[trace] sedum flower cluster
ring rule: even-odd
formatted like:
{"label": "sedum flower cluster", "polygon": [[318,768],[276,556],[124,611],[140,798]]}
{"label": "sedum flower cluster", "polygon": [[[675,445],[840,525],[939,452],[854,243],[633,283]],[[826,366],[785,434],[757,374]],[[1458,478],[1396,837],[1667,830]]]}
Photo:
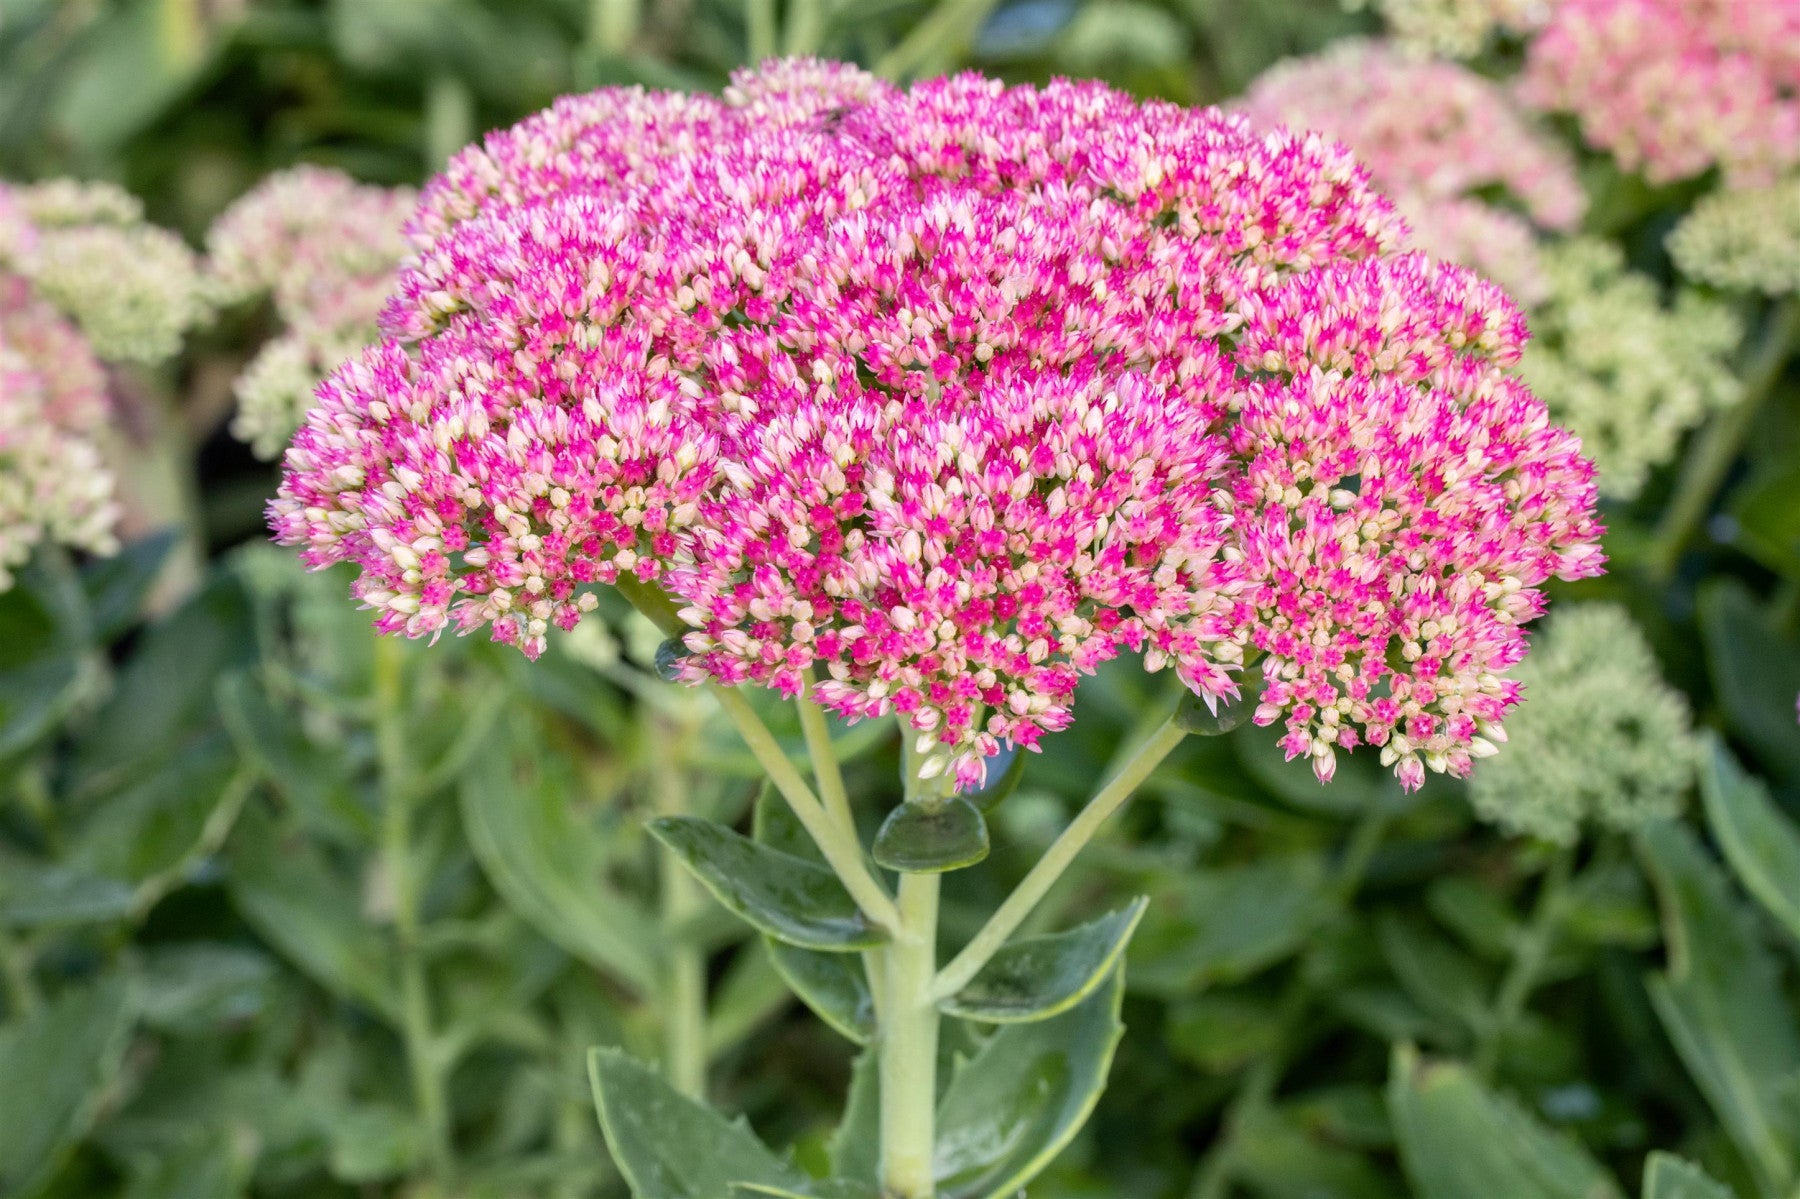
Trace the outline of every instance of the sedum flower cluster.
{"label": "sedum flower cluster", "polygon": [[108,383],[102,361],[155,362],[176,350],[183,331],[204,315],[194,257],[175,236],[146,225],[136,200],[111,185],[59,181],[26,187],[0,186],[0,591],[12,586],[13,572],[46,540],[101,554],[114,549],[113,480],[96,440],[109,414]]}
{"label": "sedum flower cluster", "polygon": [[1663,680],[1652,649],[1624,609],[1612,604],[1580,604],[1561,609],[1548,623],[1518,675],[1527,696],[1507,725],[1511,740],[1508,752],[1473,777],[1469,795],[1478,815],[1508,832],[1571,845],[1585,824],[1626,831],[1678,813],[1694,777],[1699,752],[1685,698]]}
{"label": "sedum flower cluster", "polygon": [[407,246],[400,229],[417,200],[414,191],[364,185],[333,169],[304,166],[273,174],[230,207],[215,224],[208,237],[208,280],[219,304],[233,304],[268,296],[284,331],[264,346],[235,383],[238,406],[231,430],[261,457],[275,458],[299,424],[319,380],[378,336],[377,321]]}
{"label": "sedum flower cluster", "polygon": [[1543,24],[1556,0],[1351,0],[1350,7],[1373,7],[1382,15],[1398,45],[1416,57],[1470,58],[1481,52],[1499,33],[1523,34]]}
{"label": "sedum flower cluster", "polygon": [[7,190],[16,216],[0,223],[0,270],[26,278],[36,293],[74,319],[94,353],[109,362],[157,363],[176,353],[186,332],[208,316],[196,256],[174,233],[145,223],[140,202],[114,185],[58,181]]}
{"label": "sedum flower cluster", "polygon": [[1528,101],[1547,110],[1573,113],[1589,145],[1611,153],[1622,167],[1659,183],[1695,176],[1717,167],[1733,185],[1765,184],[1800,161],[1800,0],[1558,0],[1543,31],[1530,43],[1521,91]]}
{"label": "sedum flower cluster", "polygon": [[1727,306],[1684,289],[1667,305],[1655,280],[1627,268],[1622,253],[1614,244],[1591,237],[1564,241],[1547,260],[1548,297],[1532,312],[1536,336],[1520,365],[1522,375],[1558,418],[1581,437],[1584,450],[1596,463],[1600,488],[1605,495],[1628,499],[1638,495],[1651,470],[1675,457],[1683,436],[1713,412],[1734,403],[1742,392],[1728,360],[1742,333],[1739,320]]}
{"label": "sedum flower cluster", "polygon": [[1666,245],[1678,268],[1688,277],[1720,288],[1758,290],[1774,295],[1800,292],[1800,174],[1768,187],[1715,192],[1701,199],[1670,235]]}
{"label": "sedum flower cluster", "polygon": [[[1244,112],[1260,125],[1318,130],[1340,139],[1354,149],[1412,226],[1415,244],[1440,257],[1463,263],[1500,282],[1525,302],[1541,300],[1546,285],[1535,228],[1567,232],[1579,222],[1586,204],[1571,159],[1559,145],[1535,128],[1502,87],[1452,62],[1418,60],[1391,43],[1350,38],[1315,56],[1280,63],[1253,83],[1243,102]],[[1500,191],[1517,207],[1503,207],[1484,197]]]}
{"label": "sedum flower cluster", "polygon": [[532,654],[594,606],[593,585],[621,580],[665,588],[692,629],[678,670],[690,681],[752,682],[813,697],[851,719],[898,710],[922,740],[927,769],[972,785],[1004,741],[1028,747],[1069,722],[1077,678],[1121,652],[1140,652],[1209,700],[1234,695],[1247,653],[1260,652],[1265,683],[1256,719],[1284,723],[1286,749],[1329,779],[1337,750],[1374,744],[1410,787],[1430,768],[1465,774],[1518,694],[1510,678],[1547,579],[1598,573],[1592,467],[1508,368],[1523,349],[1524,319],[1494,284],[1400,248],[1403,225],[1346,150],[1313,134],[1255,131],[1244,118],[1131,99],[1094,82],[1011,88],[971,74],[895,89],[853,68],[794,60],[740,76],[722,98],[615,89],[575,97],[462,153],[425,191],[408,229],[415,249],[383,320],[389,337],[333,373],[294,440],[271,522],[315,567],[350,559],[381,630],[418,636],[482,628]]}

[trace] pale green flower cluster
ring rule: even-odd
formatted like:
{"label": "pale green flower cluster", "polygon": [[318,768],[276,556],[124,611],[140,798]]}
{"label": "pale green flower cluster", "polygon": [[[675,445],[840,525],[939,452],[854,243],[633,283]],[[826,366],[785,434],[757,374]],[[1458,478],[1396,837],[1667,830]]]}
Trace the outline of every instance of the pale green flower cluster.
{"label": "pale green flower cluster", "polygon": [[1545,257],[1548,297],[1532,312],[1533,337],[1520,368],[1523,375],[1559,422],[1580,435],[1585,453],[1597,463],[1601,493],[1626,500],[1638,494],[1651,470],[1675,456],[1683,435],[1716,410],[1734,403],[1740,390],[1726,358],[1742,336],[1738,320],[1726,306],[1686,290],[1666,304],[1656,281],[1627,268],[1619,248],[1598,239],[1578,238],[1561,244]]}
{"label": "pale green flower cluster", "polygon": [[144,212],[141,202],[127,191],[111,183],[57,179],[17,188],[14,193],[15,199],[32,223],[40,229],[65,228],[89,225],[129,226],[144,223]]}
{"label": "pale green flower cluster", "polygon": [[25,270],[39,294],[75,319],[96,355],[108,361],[154,363],[176,354],[186,331],[205,320],[207,313],[196,256],[176,235],[151,225],[92,225],[42,228]]}
{"label": "pale green flower cluster", "polygon": [[1552,0],[1347,0],[1346,8],[1375,8],[1387,23],[1395,41],[1417,55],[1461,59],[1476,56],[1499,31],[1521,33],[1540,25],[1547,15]]}
{"label": "pale green flower cluster", "polygon": [[1759,290],[1773,295],[1800,291],[1800,175],[1768,187],[1715,192],[1699,201],[1668,238],[1667,247],[1678,268],[1690,278],[1725,289]]}
{"label": "pale green flower cluster", "polygon": [[1560,844],[1573,844],[1585,824],[1625,830],[1678,813],[1693,779],[1700,752],[1685,698],[1663,680],[1652,649],[1624,609],[1611,603],[1563,606],[1554,613],[1515,676],[1524,686],[1524,700],[1506,721],[1507,751],[1484,762],[1470,780],[1470,798],[1478,815],[1508,832]]}

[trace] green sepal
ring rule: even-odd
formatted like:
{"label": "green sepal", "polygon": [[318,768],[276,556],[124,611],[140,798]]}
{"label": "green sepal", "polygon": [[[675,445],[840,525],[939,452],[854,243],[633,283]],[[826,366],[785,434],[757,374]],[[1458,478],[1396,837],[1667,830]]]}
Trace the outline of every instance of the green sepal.
{"label": "green sepal", "polygon": [[765,941],[774,967],[793,992],[830,1027],[857,1045],[867,1045],[876,1032],[873,998],[869,989],[861,960],[854,955],[805,949],[768,937]]}
{"label": "green sepal", "polygon": [[848,951],[875,947],[883,942],[886,934],[869,923],[835,875],[826,867],[758,843],[720,824],[693,816],[664,817],[648,824],[649,831],[687,865],[723,905],[769,936],[803,948],[833,951]]}
{"label": "green sepal", "polygon": [[677,1093],[656,1069],[616,1049],[593,1049],[588,1058],[590,1082],[604,1136],[614,1161],[636,1199],[722,1199],[751,1184],[773,1189],[762,1193],[809,1196],[810,1179],[798,1168],[769,1150],[743,1120],[729,1120],[707,1105]]}
{"label": "green sepal", "polygon": [[1402,1044],[1393,1055],[1388,1093],[1388,1105],[1405,1172],[1418,1199],[1598,1199],[1623,1199],[1615,1181],[1576,1141],[1548,1127],[1518,1104],[1485,1088],[1467,1066],[1453,1062],[1424,1062],[1413,1048]]}
{"label": "green sepal", "polygon": [[1061,933],[1023,938],[1004,945],[965,988],[937,1004],[945,1014],[987,1023],[1012,1023],[1044,1020],[1064,1012],[1088,996],[1114,972],[1149,902],[1142,896],[1123,909]]}
{"label": "green sepal", "polygon": [[1698,1167],[1674,1155],[1661,1151],[1653,1151],[1648,1155],[1643,1178],[1642,1199],[1736,1199],[1731,1191],[1713,1179]]}
{"label": "green sepal", "polygon": [[938,804],[904,803],[892,810],[876,835],[871,852],[876,864],[901,873],[943,873],[974,865],[987,857],[990,848],[989,833],[981,810],[963,796],[953,796]]}
{"label": "green sepal", "polygon": [[1244,724],[1255,709],[1254,697],[1242,693],[1234,699],[1218,699],[1215,706],[1210,706],[1206,700],[1191,691],[1184,691],[1171,721],[1174,725],[1190,735],[1213,736],[1229,733]]}
{"label": "green sepal", "polygon": [[970,1057],[958,1063],[938,1104],[939,1138],[934,1155],[939,1199],[1011,1199],[1055,1158],[1084,1125],[1101,1095],[1123,1028],[1119,1015],[1124,989],[1122,969],[1081,1003],[1052,1019],[1003,1026]]}

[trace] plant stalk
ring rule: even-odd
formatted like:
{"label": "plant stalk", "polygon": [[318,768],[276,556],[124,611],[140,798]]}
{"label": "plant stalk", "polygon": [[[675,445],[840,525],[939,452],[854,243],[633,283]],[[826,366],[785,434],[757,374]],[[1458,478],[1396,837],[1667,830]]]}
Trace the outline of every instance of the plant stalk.
{"label": "plant stalk", "polygon": [[1762,405],[1781,377],[1800,329],[1800,300],[1789,296],[1776,304],[1767,317],[1764,334],[1745,365],[1743,394],[1734,406],[1716,415],[1706,427],[1689,456],[1675,491],[1659,524],[1645,569],[1653,581],[1665,582],[1672,578],[1683,550],[1707,514]]}
{"label": "plant stalk", "polygon": [[900,932],[884,950],[886,995],[881,1017],[879,1065],[881,1096],[880,1129],[880,1173],[886,1199],[933,1199],[935,1188],[933,1168],[939,1016],[932,994],[940,886],[939,874],[901,874],[899,885]]}
{"label": "plant stalk", "polygon": [[433,1028],[425,960],[420,941],[419,887],[414,876],[411,838],[413,790],[408,759],[402,695],[402,648],[391,636],[377,636],[374,647],[374,689],[378,759],[382,795],[381,854],[392,897],[401,997],[401,1031],[418,1116],[425,1130],[426,1155],[434,1178],[445,1182],[454,1170],[447,1097],[440,1056]]}
{"label": "plant stalk", "polygon": [[[668,959],[667,991],[661,996],[666,1071],[671,1085],[680,1093],[699,1100],[705,1097],[708,1065],[706,964],[705,954],[692,935],[691,920],[704,905],[698,882],[670,851],[665,848],[660,872],[661,914]],[[654,747],[650,753],[655,806],[659,815],[683,815],[692,809],[681,763],[688,738],[684,730],[670,730],[674,748]]]}
{"label": "plant stalk", "polygon": [[1475,1066],[1482,1079],[1492,1078],[1506,1035],[1517,1022],[1531,993],[1539,981],[1544,963],[1554,943],[1574,859],[1574,847],[1561,847],[1556,852],[1540,886],[1529,923],[1514,945],[1511,961],[1495,998],[1490,1017],[1477,1040]]}
{"label": "plant stalk", "polygon": [[42,998],[32,974],[34,953],[30,946],[23,943],[5,925],[0,925],[0,983],[4,984],[9,1019],[16,1020],[34,1015],[41,1008]]}
{"label": "plant stalk", "polygon": [[1115,813],[1186,735],[1170,718],[1164,720],[1109,782],[1098,791],[963,950],[940,972],[933,990],[934,998],[944,999],[965,987],[1013,934],[1107,820]]}

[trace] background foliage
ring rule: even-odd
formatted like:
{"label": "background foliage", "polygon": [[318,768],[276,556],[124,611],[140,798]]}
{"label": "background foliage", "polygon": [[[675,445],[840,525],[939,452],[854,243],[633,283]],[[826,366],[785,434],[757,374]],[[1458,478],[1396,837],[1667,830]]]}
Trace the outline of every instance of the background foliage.
{"label": "background foliage", "polygon": [[[138,538],[117,558],[80,564],[42,552],[0,606],[0,1196],[622,1195],[601,1144],[583,1067],[589,1045],[658,1054],[658,980],[670,938],[700,947],[707,967],[712,1096],[810,1166],[824,1161],[853,1047],[792,1002],[768,950],[707,900],[672,904],[643,824],[673,779],[711,816],[749,821],[759,772],[735,742],[655,680],[654,638],[614,611],[616,636],[559,644],[536,667],[486,644],[376,645],[337,576],[305,577],[289,555],[256,543],[273,474],[222,432],[231,378],[270,330],[268,312],[231,314],[170,367],[120,376],[122,438],[139,447]],[[1461,785],[1438,783],[1407,799],[1371,760],[1347,759],[1329,790],[1281,760],[1271,729],[1188,740],[1033,921],[1057,928],[1151,897],[1129,957],[1124,1040],[1094,1119],[1029,1193],[1042,1199],[1088,1196],[1457,1199],[1800,1194],[1800,725],[1799,384],[1763,300],[1725,296],[1749,329],[1739,373],[1767,375],[1770,393],[1723,445],[1715,427],[1608,518],[1613,574],[1581,593],[1626,604],[1709,737],[1685,821],[1558,850],[1477,824]],[[1014,79],[1097,74],[1135,92],[1202,104],[1236,96],[1268,64],[1379,24],[1330,0],[1018,0],[1008,3],[559,0],[5,0],[0,5],[0,175],[115,179],[145,199],[152,217],[197,239],[221,208],[273,168],[314,160],[380,183],[418,182],[453,149],[572,90],[620,81],[705,89],[789,39],[895,74],[970,65]],[[1084,685],[1077,725],[1052,740],[996,815],[994,869],[949,880],[945,923],[965,936],[1174,695],[1170,681],[1117,664]],[[1650,188],[1589,156],[1590,230],[1614,239],[1639,271],[1672,281],[1662,239],[1700,187]],[[877,811],[897,792],[896,744],[874,727],[845,731],[851,790]],[[1716,495],[1670,534],[1669,498],[1695,470],[1717,474]]]}

